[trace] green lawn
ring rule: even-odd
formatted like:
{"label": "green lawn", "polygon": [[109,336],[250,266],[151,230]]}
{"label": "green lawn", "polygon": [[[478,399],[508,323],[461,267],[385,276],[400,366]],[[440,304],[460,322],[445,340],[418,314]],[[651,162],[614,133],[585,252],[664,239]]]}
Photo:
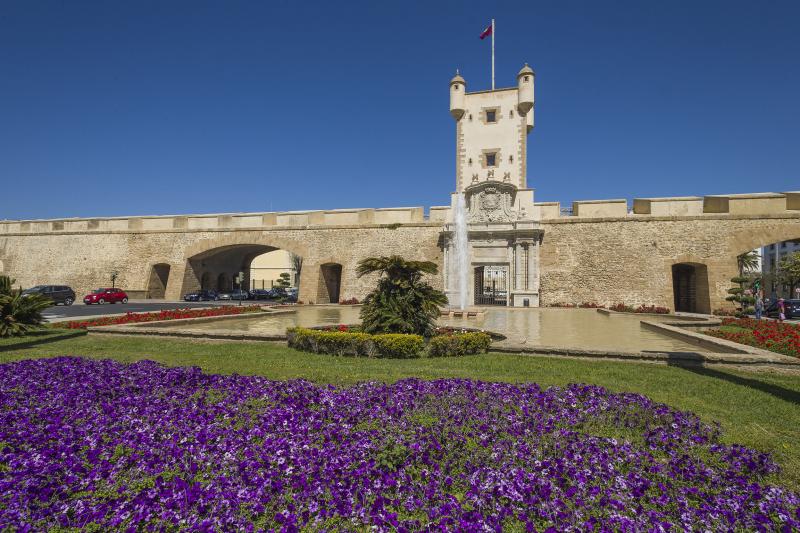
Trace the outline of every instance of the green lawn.
{"label": "green lawn", "polygon": [[111,358],[125,362],[150,359],[169,365],[195,365],[210,373],[260,374],[273,379],[305,378],[317,382],[343,385],[366,380],[392,381],[407,377],[425,378],[460,377],[491,381],[536,382],[544,386],[581,382],[598,384],[615,391],[638,392],[675,407],[697,413],[706,420],[720,422],[728,440],[773,453],[784,469],[779,481],[800,490],[800,376],[749,372],[720,369],[687,368],[650,364],[491,354],[458,358],[406,360],[385,360],[335,357],[298,352],[278,343],[205,342],[139,337],[88,336],[78,332],[55,331],[19,339],[0,339],[0,363],[29,358],[63,355],[79,355],[97,358]]}

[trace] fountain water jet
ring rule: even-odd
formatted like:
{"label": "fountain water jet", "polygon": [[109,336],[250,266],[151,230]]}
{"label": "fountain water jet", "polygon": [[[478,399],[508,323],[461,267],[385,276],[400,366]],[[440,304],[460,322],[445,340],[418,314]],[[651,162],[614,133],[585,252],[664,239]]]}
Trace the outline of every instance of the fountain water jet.
{"label": "fountain water jet", "polygon": [[457,196],[454,217],[454,224],[455,234],[454,245],[455,267],[459,298],[459,306],[461,310],[465,310],[467,306],[468,289],[467,291],[469,260],[469,250],[467,230],[466,211],[466,203],[464,193],[459,193]]}

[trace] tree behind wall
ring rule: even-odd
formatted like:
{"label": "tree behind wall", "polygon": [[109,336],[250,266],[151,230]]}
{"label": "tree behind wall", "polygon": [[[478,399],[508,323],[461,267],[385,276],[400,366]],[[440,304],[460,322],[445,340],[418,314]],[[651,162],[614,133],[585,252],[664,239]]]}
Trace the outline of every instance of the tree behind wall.
{"label": "tree behind wall", "polygon": [[789,288],[789,297],[793,298],[795,288],[800,285],[800,252],[796,252],[791,255],[781,260],[778,266],[776,277],[776,281]]}
{"label": "tree behind wall", "polygon": [[303,264],[303,257],[295,254],[291,252],[290,256],[292,264],[294,269],[295,277],[295,286],[299,286],[300,276]]}

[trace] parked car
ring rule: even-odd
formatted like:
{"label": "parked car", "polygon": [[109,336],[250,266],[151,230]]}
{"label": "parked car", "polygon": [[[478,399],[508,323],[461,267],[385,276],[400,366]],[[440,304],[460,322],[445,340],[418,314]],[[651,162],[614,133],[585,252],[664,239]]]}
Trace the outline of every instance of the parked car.
{"label": "parked car", "polygon": [[250,299],[257,300],[267,300],[271,299],[270,294],[271,289],[254,289],[250,291]]}
{"label": "parked car", "polygon": [[219,300],[245,300],[249,299],[249,295],[247,291],[242,290],[238,289],[233,289],[235,290],[220,292],[218,295]]}
{"label": "parked car", "polygon": [[22,291],[22,295],[39,294],[53,301],[54,305],[62,304],[68,306],[72,305],[74,303],[76,295],[72,288],[68,286],[58,285],[38,285]]}
{"label": "parked car", "polygon": [[210,290],[200,290],[198,291],[191,292],[184,295],[184,301],[215,301],[220,299],[216,291]]}
{"label": "parked car", "polygon": [[286,296],[285,301],[295,303],[293,302],[297,302],[298,298],[298,292],[299,292],[297,288],[289,288],[287,289],[286,290]]}
{"label": "parked car", "polygon": [[100,288],[85,296],[83,300],[86,305],[95,304],[115,303],[120,302],[124,304],[128,302],[128,296],[124,291],[118,288]]}
{"label": "parked car", "polygon": [[287,289],[280,287],[275,287],[269,290],[269,298],[275,300],[281,299],[287,297]]}
{"label": "parked car", "polygon": [[[785,317],[788,319],[800,318],[800,299],[784,299],[785,309]],[[777,300],[773,300],[767,305],[765,315],[769,317],[777,318],[779,313],[778,310],[778,304]]]}

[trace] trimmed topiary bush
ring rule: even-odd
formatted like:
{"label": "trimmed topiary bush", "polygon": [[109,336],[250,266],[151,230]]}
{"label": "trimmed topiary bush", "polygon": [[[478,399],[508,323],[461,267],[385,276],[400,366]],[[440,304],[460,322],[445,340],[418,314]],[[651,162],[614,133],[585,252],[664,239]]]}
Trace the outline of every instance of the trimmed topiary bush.
{"label": "trimmed topiary bush", "polygon": [[431,338],[428,348],[428,355],[431,357],[445,357],[469,355],[487,352],[492,340],[488,334],[480,332],[470,332],[466,333],[441,335]]}

